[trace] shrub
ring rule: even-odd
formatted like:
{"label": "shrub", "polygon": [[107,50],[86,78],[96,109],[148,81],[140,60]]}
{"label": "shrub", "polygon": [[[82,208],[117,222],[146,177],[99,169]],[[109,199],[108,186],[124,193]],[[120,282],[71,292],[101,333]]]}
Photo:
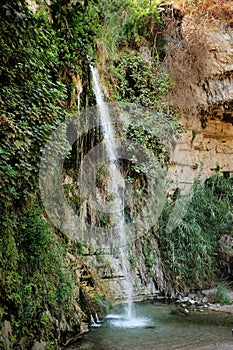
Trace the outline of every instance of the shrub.
{"label": "shrub", "polygon": [[167,230],[167,224],[171,216],[176,201],[168,201],[160,219],[158,228],[159,240],[159,247],[167,279],[173,282],[174,289],[178,290],[189,289],[196,289],[209,286],[216,278],[218,269],[218,263],[216,257],[218,256],[219,246],[218,241],[223,233],[222,224],[225,222],[229,207],[233,205],[232,197],[233,183],[232,178],[226,179],[221,176],[217,175],[212,178],[208,179],[205,184],[195,183],[186,214],[181,221],[178,215],[174,217],[173,230]]}
{"label": "shrub", "polygon": [[220,282],[214,291],[208,294],[208,301],[211,303],[218,303],[221,305],[227,305],[232,304],[232,302],[229,298],[228,296],[229,288],[229,283],[225,282]]}
{"label": "shrub", "polygon": [[[62,314],[68,317],[72,312],[72,302],[75,295],[75,283],[73,274],[66,261],[66,247],[60,242],[55,233],[47,222],[42,219],[42,214],[40,209],[36,207],[25,211],[19,214],[12,214],[8,219],[8,229],[2,228],[0,244],[1,259],[0,270],[0,281],[2,289],[0,299],[0,303],[4,305],[4,309],[6,313],[12,314],[12,323],[15,335],[20,337],[36,330],[37,334],[42,333],[47,329],[48,324],[45,320],[44,312],[48,310],[54,318],[60,318]],[[54,337],[51,333],[49,337]]]}
{"label": "shrub", "polygon": [[160,28],[162,24],[160,14],[163,9],[159,6],[162,1],[158,0],[142,0],[144,1],[126,0],[122,1],[116,0],[110,2],[105,0],[101,1],[102,29],[97,40],[99,53],[102,59],[102,64],[106,60],[110,60],[110,61],[116,57],[121,49],[128,47],[132,49],[138,50],[147,48],[146,53],[147,58],[154,57],[156,56],[158,59],[164,55],[164,44]]}

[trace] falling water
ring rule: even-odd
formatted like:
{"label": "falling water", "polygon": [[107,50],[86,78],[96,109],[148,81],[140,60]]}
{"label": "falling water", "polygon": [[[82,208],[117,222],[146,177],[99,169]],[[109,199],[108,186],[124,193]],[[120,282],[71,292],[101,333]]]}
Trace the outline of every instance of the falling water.
{"label": "falling water", "polygon": [[129,320],[132,316],[132,302],[133,290],[132,277],[130,270],[128,255],[126,229],[124,213],[124,199],[122,194],[120,180],[122,180],[119,170],[117,146],[114,134],[114,127],[111,121],[110,113],[108,107],[103,98],[101,85],[98,70],[91,66],[91,71],[93,79],[93,91],[95,95],[98,109],[101,128],[102,130],[105,148],[108,159],[108,169],[110,177],[110,190],[114,195],[114,210],[117,216],[117,232],[119,237],[113,239],[118,239],[119,245],[119,254],[122,270],[124,277],[123,288],[127,298],[127,317]]}

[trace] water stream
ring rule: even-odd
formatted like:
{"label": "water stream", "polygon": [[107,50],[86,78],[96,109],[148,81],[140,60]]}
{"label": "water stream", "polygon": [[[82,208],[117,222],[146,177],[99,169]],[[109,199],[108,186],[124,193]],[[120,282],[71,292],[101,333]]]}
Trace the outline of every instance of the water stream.
{"label": "water stream", "polygon": [[116,227],[115,232],[117,232],[118,237],[113,237],[118,243],[118,251],[121,270],[117,272],[124,276],[122,283],[123,289],[127,298],[126,309],[127,319],[130,320],[132,316],[133,279],[130,270],[130,266],[128,256],[128,246],[124,212],[124,201],[122,188],[121,188],[123,180],[119,170],[117,146],[115,135],[114,125],[111,120],[110,112],[108,106],[104,101],[100,79],[97,69],[91,66],[91,70],[93,81],[93,89],[96,99],[99,116],[108,163],[109,180],[108,181],[109,192],[113,198],[115,219],[115,225]]}

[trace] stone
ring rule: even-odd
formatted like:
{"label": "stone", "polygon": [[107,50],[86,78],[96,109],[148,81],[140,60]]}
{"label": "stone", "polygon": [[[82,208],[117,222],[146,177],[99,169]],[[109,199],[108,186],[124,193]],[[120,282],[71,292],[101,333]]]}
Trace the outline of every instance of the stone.
{"label": "stone", "polygon": [[12,349],[12,345],[10,339],[10,338],[12,334],[12,327],[10,321],[5,320],[3,324],[3,326],[0,333],[0,341],[1,339],[4,345],[4,350],[10,350]]}
{"label": "stone", "polygon": [[206,296],[202,298],[202,302],[205,304],[208,303],[208,297]]}
{"label": "stone", "polygon": [[33,350],[45,350],[47,345],[48,345],[48,341],[36,341],[33,346],[32,349]]}
{"label": "stone", "polygon": [[[196,176],[203,180],[215,174],[217,169],[221,172],[228,172],[233,174],[233,112],[229,109],[227,109],[227,105],[233,101],[233,49],[232,45],[233,37],[233,32],[231,28],[226,26],[220,21],[212,21],[205,30],[204,35],[195,37],[196,33],[195,28],[196,22],[192,23],[192,17],[184,16],[180,22],[177,22],[177,31],[182,30],[182,36],[177,35],[174,40],[174,31],[169,32],[169,27],[166,32],[168,45],[167,65],[170,74],[175,83],[175,88],[168,97],[170,103],[181,108],[182,114],[181,123],[185,128],[186,132],[182,136],[182,144],[179,140],[172,153],[169,175],[174,182],[184,193],[189,190]],[[195,57],[196,71],[193,66],[186,69],[185,76],[186,78],[184,84],[182,82],[184,78],[176,73],[181,65],[179,59],[182,57],[184,48],[190,43],[195,43],[194,48],[198,51],[202,46],[202,54]],[[206,111],[204,117],[198,113],[201,109]],[[169,65],[169,52],[171,53],[172,63]],[[169,35],[173,36],[173,45],[169,40]],[[200,37],[200,43],[197,41]]]}

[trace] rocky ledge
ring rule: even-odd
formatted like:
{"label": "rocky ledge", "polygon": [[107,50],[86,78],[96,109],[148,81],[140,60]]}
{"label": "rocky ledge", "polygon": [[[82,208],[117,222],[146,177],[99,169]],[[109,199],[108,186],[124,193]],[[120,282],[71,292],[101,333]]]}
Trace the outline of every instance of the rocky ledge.
{"label": "rocky ledge", "polygon": [[200,291],[194,294],[190,294],[187,296],[183,296],[179,295],[175,302],[175,306],[171,313],[177,314],[181,313],[182,314],[187,315],[191,312],[194,311],[202,312],[207,309],[218,311],[222,312],[233,313],[233,291],[226,289],[222,289],[217,286],[216,288],[205,290]]}

